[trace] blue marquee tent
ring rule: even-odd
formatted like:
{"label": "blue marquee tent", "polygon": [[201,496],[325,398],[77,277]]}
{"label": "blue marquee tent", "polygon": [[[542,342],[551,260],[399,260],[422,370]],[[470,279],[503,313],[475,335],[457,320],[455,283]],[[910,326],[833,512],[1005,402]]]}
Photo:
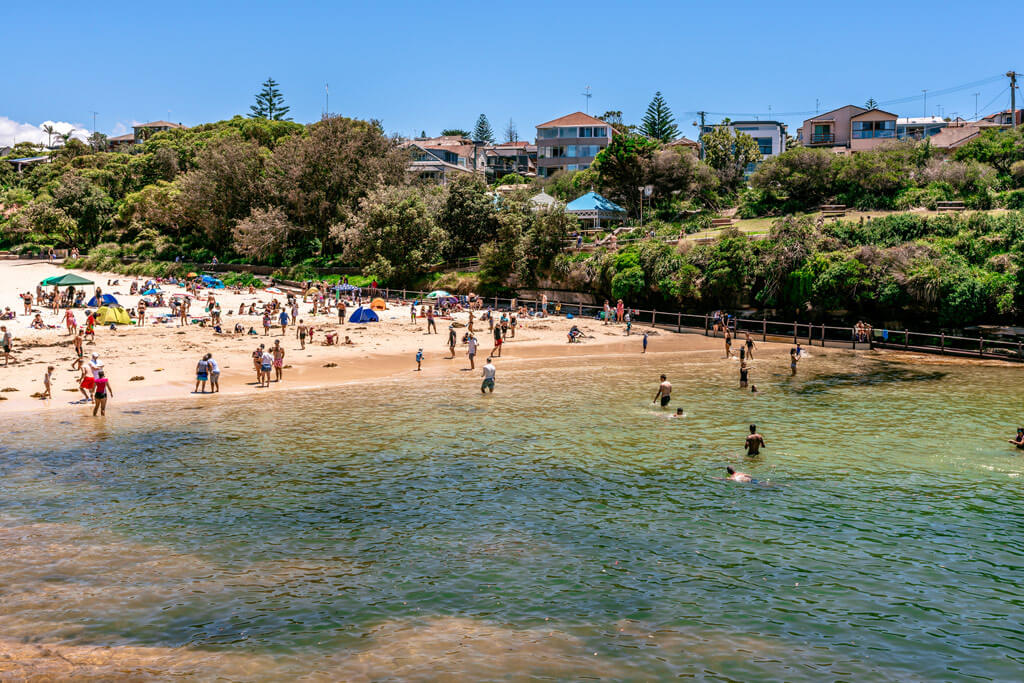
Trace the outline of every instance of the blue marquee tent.
{"label": "blue marquee tent", "polygon": [[351,314],[348,320],[349,323],[358,323],[379,322],[379,318],[376,312],[369,308],[359,307]]}
{"label": "blue marquee tent", "polygon": [[98,302],[95,296],[88,301],[86,305],[90,307],[96,307],[112,305],[119,305],[119,304],[115,297],[109,294],[101,294],[102,303]]}

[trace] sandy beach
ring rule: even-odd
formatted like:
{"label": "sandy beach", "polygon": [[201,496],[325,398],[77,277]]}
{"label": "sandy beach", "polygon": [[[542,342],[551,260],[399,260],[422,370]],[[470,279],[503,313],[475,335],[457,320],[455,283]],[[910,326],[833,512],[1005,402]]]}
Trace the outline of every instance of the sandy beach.
{"label": "sandy beach", "polygon": [[[112,413],[137,401],[190,397],[196,400],[216,400],[215,394],[193,395],[195,364],[204,353],[211,352],[222,368],[221,396],[336,386],[349,382],[409,376],[459,378],[478,383],[480,369],[493,345],[486,322],[475,322],[475,333],[480,343],[475,370],[471,373],[461,337],[466,328],[456,328],[461,340],[453,360],[447,349],[447,324],[468,322],[468,313],[455,313],[453,320],[437,319],[438,334],[426,334],[426,320],[411,324],[408,306],[395,306],[380,312],[380,323],[338,325],[335,313],[310,315],[311,304],[300,305],[300,317],[317,328],[316,341],[302,350],[291,324],[285,337],[277,325],[264,337],[259,315],[237,315],[238,306],[278,299],[284,304],[286,296],[259,290],[254,294],[213,290],[223,310],[223,330],[232,330],[236,323],[255,328],[259,334],[216,334],[211,327],[152,322],[170,309],[149,309],[146,326],[120,325],[115,331],[97,325],[95,343],[85,342],[86,359],[95,351],[104,361],[114,394],[108,405]],[[0,412],[57,409],[86,414],[92,406],[78,401],[77,372],[70,369],[74,356],[72,338],[65,330],[63,309],[57,314],[34,305],[50,329],[34,330],[29,326],[33,316],[24,316],[20,294],[34,289],[46,277],[72,271],[93,281],[127,308],[136,307],[141,297],[127,295],[133,278],[115,274],[65,270],[60,266],[38,261],[0,261],[0,308],[9,307],[18,314],[16,320],[4,322],[13,337],[13,362],[0,371]],[[505,342],[501,358],[495,360],[500,371],[520,360],[545,360],[556,363],[640,353],[643,331],[650,332],[648,354],[695,352],[721,357],[722,341],[698,335],[654,330],[635,324],[629,337],[623,325],[604,325],[598,320],[555,317],[521,321],[515,336]],[[262,389],[256,384],[250,353],[261,343],[271,345],[278,338],[286,350],[284,380]],[[48,365],[55,365],[52,399],[42,400],[31,396],[43,390],[43,375]],[[323,345],[325,331],[351,337],[352,345]],[[565,335],[575,322],[587,335],[581,343],[568,345]],[[765,355],[784,356],[785,344],[764,344]],[[421,347],[425,355],[422,372],[416,373],[415,354]],[[161,288],[169,294],[183,294],[183,288],[165,285]],[[74,309],[80,327],[84,325],[84,309]],[[90,298],[95,286],[87,286]]]}

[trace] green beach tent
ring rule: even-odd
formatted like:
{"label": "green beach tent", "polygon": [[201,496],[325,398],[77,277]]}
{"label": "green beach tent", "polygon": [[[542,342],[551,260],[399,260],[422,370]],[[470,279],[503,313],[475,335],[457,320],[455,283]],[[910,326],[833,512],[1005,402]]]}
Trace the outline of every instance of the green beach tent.
{"label": "green beach tent", "polygon": [[40,284],[43,286],[61,286],[84,285],[91,285],[93,282],[73,273],[67,273],[65,274],[44,279]]}

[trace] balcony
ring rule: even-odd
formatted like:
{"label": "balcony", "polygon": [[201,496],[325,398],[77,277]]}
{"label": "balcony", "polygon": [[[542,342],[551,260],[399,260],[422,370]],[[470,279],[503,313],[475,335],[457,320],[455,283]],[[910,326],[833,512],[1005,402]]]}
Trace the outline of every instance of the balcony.
{"label": "balcony", "polygon": [[831,133],[812,133],[809,144],[814,145],[827,145],[834,144],[835,140],[835,135]]}
{"label": "balcony", "polygon": [[882,130],[856,130],[852,131],[852,139],[858,139],[885,138],[896,138],[895,130],[891,129],[884,129]]}

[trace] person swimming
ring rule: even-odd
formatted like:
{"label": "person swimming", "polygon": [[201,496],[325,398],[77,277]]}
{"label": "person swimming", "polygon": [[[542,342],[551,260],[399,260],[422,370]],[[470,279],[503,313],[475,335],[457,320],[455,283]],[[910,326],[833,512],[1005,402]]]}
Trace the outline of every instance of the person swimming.
{"label": "person swimming", "polygon": [[675,413],[668,416],[670,418],[680,418],[685,417],[684,411],[682,407],[678,407],[680,408],[677,408]]}
{"label": "person swimming", "polygon": [[727,466],[728,480],[744,483],[754,483],[755,481],[749,474],[735,471],[731,466]]}
{"label": "person swimming", "polygon": [[1017,432],[1015,439],[1008,440],[1008,442],[1014,445],[1019,449],[1024,450],[1024,427],[1018,427]]}

